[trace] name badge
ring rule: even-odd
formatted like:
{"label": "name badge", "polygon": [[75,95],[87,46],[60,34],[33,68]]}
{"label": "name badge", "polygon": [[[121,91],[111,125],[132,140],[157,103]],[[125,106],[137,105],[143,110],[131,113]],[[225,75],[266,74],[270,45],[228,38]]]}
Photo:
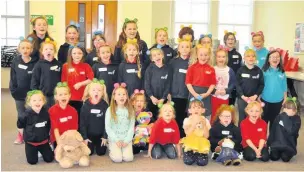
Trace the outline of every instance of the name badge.
{"label": "name badge", "polygon": [[244,74],[244,73],[240,75],[244,78],[249,78],[251,76],[248,74]]}
{"label": "name badge", "polygon": [[261,128],[258,128],[257,131],[260,132],[264,129]]}
{"label": "name badge", "polygon": [[188,70],[183,69],[179,69],[180,74],[181,73],[185,73],[186,75],[187,71]]}
{"label": "name badge", "polygon": [[28,74],[32,74],[32,71],[28,71]]}
{"label": "name badge", "polygon": [[27,66],[20,64],[17,66],[21,69],[23,69],[25,70],[29,67]]}
{"label": "name badge", "polygon": [[175,131],[171,128],[164,128],[164,132],[166,133],[170,133]]}
{"label": "name badge", "polygon": [[98,59],[98,57],[94,57],[93,60],[93,61],[97,61]]}
{"label": "name badge", "polygon": [[282,120],[280,120],[279,124],[284,127],[284,125]]}
{"label": "name badge", "polygon": [[56,66],[54,66],[50,67],[50,70],[54,70],[58,68],[57,64]]}
{"label": "name badge", "polygon": [[63,123],[68,121],[67,117],[63,117],[65,118],[60,118],[60,122]]}
{"label": "name badge", "polygon": [[239,58],[239,56],[237,55],[233,55],[232,58]]}
{"label": "name badge", "polygon": [[135,73],[135,69],[127,69],[126,72],[129,73]]}
{"label": "name badge", "polygon": [[167,56],[172,56],[171,52],[170,54],[167,54]]}
{"label": "name badge", "polygon": [[81,71],[80,74],[83,75],[86,73],[83,71]]}
{"label": "name badge", "polygon": [[100,111],[99,109],[91,109],[91,113],[97,114],[101,112]]}
{"label": "name badge", "polygon": [[224,135],[229,135],[230,133],[230,131],[223,130],[222,133]]}
{"label": "name badge", "polygon": [[281,74],[278,76],[282,79],[285,77],[283,76],[285,75]]}
{"label": "name badge", "polygon": [[35,127],[38,128],[45,127],[45,125],[47,122],[48,121],[43,121],[45,122],[37,123],[36,122]]}
{"label": "name badge", "polygon": [[211,71],[207,71],[204,73],[208,74],[211,74]]}
{"label": "name badge", "polygon": [[71,68],[67,71],[72,72],[76,71],[75,70],[74,68]]}
{"label": "name badge", "polygon": [[107,68],[99,68],[98,70],[101,72],[102,71],[107,71]]}

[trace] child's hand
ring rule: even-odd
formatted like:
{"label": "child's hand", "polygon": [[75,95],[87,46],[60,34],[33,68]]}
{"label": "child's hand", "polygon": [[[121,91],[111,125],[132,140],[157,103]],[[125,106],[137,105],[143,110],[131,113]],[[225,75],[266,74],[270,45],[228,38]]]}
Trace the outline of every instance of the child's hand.
{"label": "child's hand", "polygon": [[220,90],[216,90],[215,95],[220,95]]}
{"label": "child's hand", "polygon": [[261,149],[257,149],[255,150],[256,156],[256,158],[261,158]]}
{"label": "child's hand", "polygon": [[164,103],[164,99],[160,99],[158,103],[159,104],[163,104]]}
{"label": "child's hand", "polygon": [[102,142],[101,141],[101,146],[106,146],[107,143],[107,139],[101,138]]}
{"label": "child's hand", "polygon": [[150,97],[153,104],[156,105],[158,104],[159,100],[153,96]]}
{"label": "child's hand", "polygon": [[147,151],[149,152],[145,155],[143,156],[147,158],[152,158],[151,153],[151,151]]}
{"label": "child's hand", "polygon": [[167,98],[169,103],[170,101],[171,103],[172,99],[171,94],[168,94]]}
{"label": "child's hand", "polygon": [[77,83],[73,86],[75,90],[77,90],[83,85],[79,82]]}
{"label": "child's hand", "polygon": [[255,101],[258,97],[259,96],[255,95],[248,98],[252,101]]}
{"label": "child's hand", "polygon": [[246,102],[247,102],[249,98],[243,95],[244,96],[241,96],[242,99]]}
{"label": "child's hand", "polygon": [[224,90],[220,90],[220,95],[224,96],[225,94],[226,96],[226,90],[222,89]]}
{"label": "child's hand", "polygon": [[117,147],[122,148],[122,143],[123,142],[120,141],[116,142]]}
{"label": "child's hand", "polygon": [[122,145],[121,143],[122,148],[124,148],[129,144],[122,142],[121,141]]}
{"label": "child's hand", "polygon": [[202,93],[204,94],[199,94],[201,95],[203,99],[209,96],[207,93]]}
{"label": "child's hand", "polygon": [[87,143],[92,143],[92,141],[88,139],[86,139],[85,141],[84,139],[84,143],[87,145],[89,144]]}

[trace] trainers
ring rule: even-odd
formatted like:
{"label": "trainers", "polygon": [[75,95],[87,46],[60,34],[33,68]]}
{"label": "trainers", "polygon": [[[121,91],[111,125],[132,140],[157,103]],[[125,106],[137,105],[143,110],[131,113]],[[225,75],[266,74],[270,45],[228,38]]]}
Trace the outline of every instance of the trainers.
{"label": "trainers", "polygon": [[38,150],[38,158],[41,158],[42,156],[42,155]]}
{"label": "trainers", "polygon": [[22,134],[19,132],[18,133],[16,140],[15,139],[14,144],[23,144],[24,143]]}
{"label": "trainers", "polygon": [[220,155],[218,153],[214,152],[213,152],[211,156],[212,161],[213,160],[217,160],[215,159]]}

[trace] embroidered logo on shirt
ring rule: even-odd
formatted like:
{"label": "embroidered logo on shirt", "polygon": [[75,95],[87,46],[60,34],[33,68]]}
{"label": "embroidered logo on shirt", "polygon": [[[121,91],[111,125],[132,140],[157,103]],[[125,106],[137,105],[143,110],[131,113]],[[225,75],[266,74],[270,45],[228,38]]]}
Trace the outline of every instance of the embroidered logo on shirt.
{"label": "embroidered logo on shirt", "polygon": [[100,117],[103,116],[103,113],[99,114],[97,114],[96,117]]}
{"label": "embroidered logo on shirt", "polygon": [[76,70],[73,68],[71,68],[67,71],[70,72],[74,72]]}
{"label": "embroidered logo on shirt", "polygon": [[32,71],[28,71],[28,74],[32,74]]}
{"label": "embroidered logo on shirt", "polygon": [[164,132],[167,133],[175,132],[175,130],[171,128],[164,128]]}
{"label": "embroidered logo on shirt", "polygon": [[170,54],[167,54],[167,56],[172,56],[172,53],[168,53]]}
{"label": "embroidered logo on shirt", "polygon": [[265,57],[261,57],[261,60],[265,60],[267,58]]}
{"label": "embroidered logo on shirt", "polygon": [[20,64],[17,66],[21,69],[23,69],[25,70],[29,67],[27,66]]}
{"label": "embroidered logo on shirt", "polygon": [[285,77],[283,76],[285,75],[281,74],[278,76],[282,79]]}
{"label": "embroidered logo on shirt", "polygon": [[255,76],[252,76],[253,79],[259,79],[259,74]]}
{"label": "embroidered logo on shirt", "polygon": [[208,74],[211,74],[211,71],[207,71],[204,73]]}
{"label": "embroidered logo on shirt", "polygon": [[258,128],[257,131],[260,132],[264,129],[261,128]]}
{"label": "embroidered logo on shirt", "polygon": [[279,124],[284,127],[284,125],[282,120],[280,120]]}
{"label": "embroidered logo on shirt", "polygon": [[235,61],[237,62],[233,62],[233,64],[239,64],[239,60]]}
{"label": "embroidered logo on shirt", "polygon": [[187,71],[188,70],[183,69],[179,69],[180,74],[181,73],[185,73],[186,75]]}
{"label": "embroidered logo on shirt", "polygon": [[98,59],[98,57],[94,57],[93,60],[93,61],[97,61]]}
{"label": "embroidered logo on shirt", "polygon": [[113,72],[108,72],[109,75],[114,75],[115,74],[115,70],[111,71]]}
{"label": "embroidered logo on shirt", "polygon": [[167,73],[165,76],[161,76],[161,79],[167,79],[168,75]]}
{"label": "embroidered logo on shirt", "polygon": [[67,122],[68,120],[68,118],[66,117],[61,118],[59,119],[61,123]]}
{"label": "embroidered logo on shirt", "polygon": [[101,73],[103,71],[107,71],[107,68],[100,68],[98,69]]}
{"label": "embroidered logo on shirt", "polygon": [[45,127],[45,126],[47,123],[47,121],[43,121],[45,122],[36,123],[35,126],[37,128]]}
{"label": "embroidered logo on shirt", "polygon": [[53,71],[60,72],[61,67],[60,69],[60,67],[56,69]]}

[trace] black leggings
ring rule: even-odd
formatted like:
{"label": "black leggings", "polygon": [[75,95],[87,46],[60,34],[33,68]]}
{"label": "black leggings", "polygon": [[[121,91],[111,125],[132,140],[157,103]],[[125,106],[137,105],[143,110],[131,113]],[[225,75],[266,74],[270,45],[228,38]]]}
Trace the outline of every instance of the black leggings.
{"label": "black leggings", "polygon": [[152,113],[153,117],[152,116],[151,122],[155,122],[157,120],[158,114],[159,109],[157,105],[154,105],[152,101],[151,102],[150,97],[147,104],[147,106],[148,110]]}
{"label": "black leggings", "polygon": [[233,90],[232,91],[229,98],[229,105],[233,105],[234,107],[237,95],[236,89],[235,89]]}
{"label": "black leggings", "polygon": [[161,159],[165,154],[169,159],[173,159],[177,158],[177,155],[176,150],[173,144],[169,144],[163,145],[156,143],[155,145],[154,143],[151,153],[151,155],[153,159]]}
{"label": "black leggings", "polygon": [[83,102],[81,101],[69,101],[69,105],[73,107],[74,107],[78,114],[78,126],[80,126],[80,112],[83,105]]}
{"label": "black leggings", "polygon": [[297,94],[295,90],[293,80],[288,78],[287,79],[287,85],[290,93],[292,97],[297,97]]}
{"label": "black leggings", "polygon": [[[244,147],[244,153],[243,151],[244,159],[248,161],[254,161],[256,159],[256,155],[255,151],[250,147],[248,145],[245,149]],[[266,162],[269,160],[269,153],[267,148],[265,147],[264,147],[261,152],[261,158],[259,158],[261,161]]]}
{"label": "black leggings", "polygon": [[196,153],[198,152],[194,153],[193,151],[187,151],[189,152],[184,152],[183,161],[186,165],[191,165],[196,162],[197,165],[200,166],[206,166],[208,163],[208,154]]}
{"label": "black leggings", "polygon": [[137,154],[140,153],[141,150],[145,150],[144,151],[148,150],[148,146],[149,144],[148,142],[145,146],[133,145],[133,154]]}
{"label": "black leggings", "polygon": [[277,103],[270,103],[262,99],[260,100],[265,103],[265,106],[263,108],[263,112],[262,119],[268,124],[269,121],[270,125],[270,130],[271,128],[273,123],[277,115],[279,115],[280,111],[282,106],[283,100]]}
{"label": "black leggings", "polygon": [[101,141],[102,143],[101,136],[88,136],[88,139],[92,142],[90,143],[89,141],[88,146],[91,151],[91,155],[90,153],[91,156],[94,152],[94,150],[96,150],[96,154],[99,156],[105,155],[107,148],[106,146],[101,146]]}
{"label": "black leggings", "polygon": [[276,149],[270,151],[270,158],[272,161],[276,161],[280,159],[281,158],[283,162],[289,162],[292,157],[293,157],[293,153],[292,153],[289,151],[283,151],[275,150]]}
{"label": "black leggings", "polygon": [[38,150],[41,153],[44,160],[44,161],[48,163],[53,161],[54,159],[54,153],[51,148],[48,142],[46,143],[38,146],[34,146],[28,143],[25,143],[25,150],[27,161],[28,163],[32,165],[37,164],[38,160]]}
{"label": "black leggings", "polygon": [[187,116],[187,111],[186,106],[187,108],[188,99],[172,98],[173,103],[174,101],[174,106],[176,113],[176,117],[175,119],[178,125],[180,133],[180,138],[186,137],[185,136],[185,135],[183,127],[183,122],[184,120]]}

